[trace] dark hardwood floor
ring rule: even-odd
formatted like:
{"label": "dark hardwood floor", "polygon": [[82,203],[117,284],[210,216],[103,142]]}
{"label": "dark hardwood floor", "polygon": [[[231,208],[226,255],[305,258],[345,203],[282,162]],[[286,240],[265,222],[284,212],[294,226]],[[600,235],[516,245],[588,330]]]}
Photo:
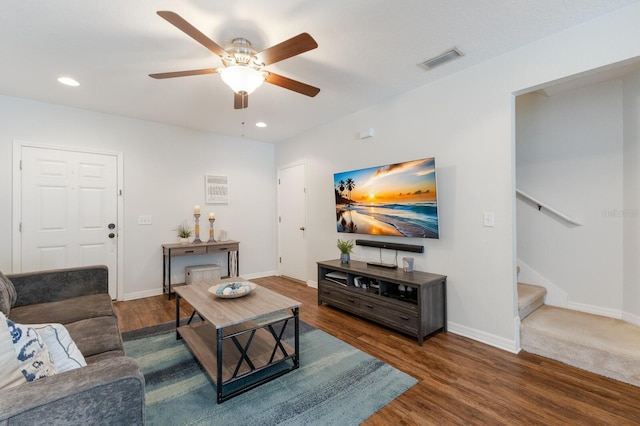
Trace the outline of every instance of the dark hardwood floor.
{"label": "dark hardwood floor", "polygon": [[[259,284],[303,302],[299,315],[302,320],[378,358],[416,378],[419,383],[380,410],[363,424],[367,425],[493,424],[526,425],[609,424],[613,425],[640,424],[640,388],[577,369],[558,362],[523,352],[515,355],[451,333],[435,335],[420,347],[414,339],[325,305],[318,307],[316,290],[296,281],[281,277],[268,277],[253,280]],[[175,298],[169,301],[164,295],[114,304],[122,332],[175,320]],[[180,311],[185,317],[191,314],[192,308],[185,304]]]}

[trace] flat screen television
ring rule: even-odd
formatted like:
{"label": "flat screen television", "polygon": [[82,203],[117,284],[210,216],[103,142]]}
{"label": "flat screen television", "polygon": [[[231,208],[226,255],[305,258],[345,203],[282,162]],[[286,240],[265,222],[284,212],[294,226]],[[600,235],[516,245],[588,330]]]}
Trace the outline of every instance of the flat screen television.
{"label": "flat screen television", "polygon": [[334,173],[334,184],[336,207],[336,224],[337,232],[419,238],[439,238],[439,227],[437,198],[435,157],[338,173]]}

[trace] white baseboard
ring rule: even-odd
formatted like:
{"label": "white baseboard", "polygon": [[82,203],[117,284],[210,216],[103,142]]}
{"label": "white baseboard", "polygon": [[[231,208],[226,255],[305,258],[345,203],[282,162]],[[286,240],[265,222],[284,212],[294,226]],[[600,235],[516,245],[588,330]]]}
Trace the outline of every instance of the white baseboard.
{"label": "white baseboard", "polygon": [[568,308],[574,310],[587,313],[592,314],[603,316],[616,319],[622,319],[623,315],[622,311],[614,309],[579,303],[573,302],[568,302]]}
{"label": "white baseboard", "polygon": [[[309,287],[315,288],[317,289],[318,287],[316,282],[312,280],[308,280],[304,283]],[[278,272],[274,272],[272,275],[278,276],[282,276],[283,275]],[[302,281],[300,280],[294,279],[297,281]]]}
{"label": "white baseboard", "polygon": [[519,348],[515,340],[506,339],[502,337],[498,336],[455,323],[448,322],[448,331],[480,342],[515,354],[519,353]]}
{"label": "white baseboard", "polygon": [[277,276],[279,275],[278,271],[263,271],[265,272],[260,272],[248,274],[241,274],[241,277],[247,279],[253,279],[266,277],[273,276]]}
{"label": "white baseboard", "polygon": [[155,296],[163,294],[162,288],[158,288],[158,289],[147,290],[138,292],[130,293],[125,294],[123,298],[120,300],[125,301],[126,301],[149,297]]}
{"label": "white baseboard", "polygon": [[520,336],[520,330],[521,320],[519,316],[514,317],[514,335],[516,339],[515,340],[515,346],[516,352],[514,353],[518,353],[521,351]]}
{"label": "white baseboard", "polygon": [[640,316],[624,312],[623,311],[622,318],[623,320],[637,326],[640,326]]}
{"label": "white baseboard", "polygon": [[640,316],[615,309],[605,308],[597,306],[572,302],[570,302],[568,308],[578,311],[610,318],[622,320],[634,325],[640,326]]}

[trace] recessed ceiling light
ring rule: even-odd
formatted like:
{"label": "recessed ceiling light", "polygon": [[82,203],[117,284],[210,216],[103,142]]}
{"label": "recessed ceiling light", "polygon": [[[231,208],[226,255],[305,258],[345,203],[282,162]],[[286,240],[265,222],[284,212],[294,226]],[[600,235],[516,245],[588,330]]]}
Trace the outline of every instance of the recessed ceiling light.
{"label": "recessed ceiling light", "polygon": [[263,128],[268,126],[267,125],[265,122],[257,122],[256,124],[256,128],[257,127]]}
{"label": "recessed ceiling light", "polygon": [[70,86],[76,87],[80,85],[80,83],[72,78],[68,77],[60,77],[57,81],[65,85]]}

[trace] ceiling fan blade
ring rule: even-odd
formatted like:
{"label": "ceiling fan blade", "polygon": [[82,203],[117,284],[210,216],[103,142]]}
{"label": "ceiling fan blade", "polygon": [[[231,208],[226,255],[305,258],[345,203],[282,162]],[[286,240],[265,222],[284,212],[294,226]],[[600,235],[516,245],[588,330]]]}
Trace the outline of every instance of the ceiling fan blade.
{"label": "ceiling fan blade", "polygon": [[242,95],[234,92],[234,109],[240,109],[247,108],[248,106],[248,94],[244,94]]}
{"label": "ceiling fan blade", "polygon": [[310,85],[273,73],[269,73],[269,75],[265,79],[266,82],[294,91],[307,96],[312,97],[316,96],[320,91],[320,89]]}
{"label": "ceiling fan blade", "polygon": [[174,12],[168,11],[157,11],[157,14],[179,29],[218,56],[227,56],[228,54],[225,49],[224,49],[185,20],[180,16]]}
{"label": "ceiling fan blade", "polygon": [[209,68],[205,69],[193,70],[184,71],[170,72],[149,74],[149,76],[155,79],[162,79],[178,77],[190,76],[197,75],[210,74],[217,73],[218,69]]}
{"label": "ceiling fan blade", "polygon": [[307,33],[301,33],[301,34],[282,42],[255,55],[258,59],[258,60],[266,65],[269,65],[283,60],[300,54],[318,47],[318,45],[314,39]]}

